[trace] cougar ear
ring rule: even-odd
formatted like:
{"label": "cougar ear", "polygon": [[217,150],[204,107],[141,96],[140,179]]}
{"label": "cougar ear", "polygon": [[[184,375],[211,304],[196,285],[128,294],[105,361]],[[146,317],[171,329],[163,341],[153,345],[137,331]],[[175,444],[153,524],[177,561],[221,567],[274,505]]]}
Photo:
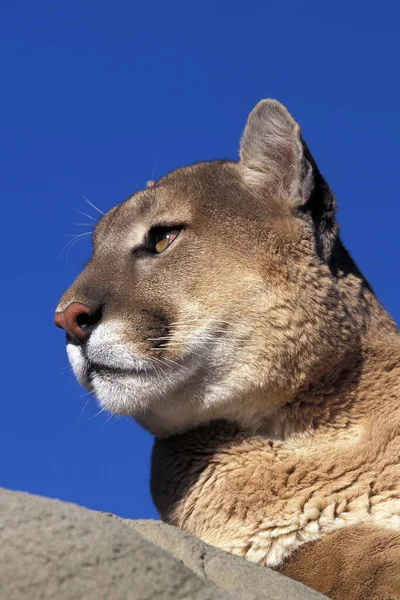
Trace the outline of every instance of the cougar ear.
{"label": "cougar ear", "polygon": [[256,186],[263,186],[268,185],[272,193],[288,197],[296,205],[301,205],[307,202],[313,187],[313,172],[312,167],[305,155],[299,126],[284,106],[276,100],[266,99],[258,103],[250,114],[242,138],[240,148],[240,156],[244,171],[244,177],[247,182]]}
{"label": "cougar ear", "polygon": [[247,184],[260,191],[265,191],[279,200],[289,203],[299,216],[311,222],[314,229],[318,253],[325,260],[329,262],[338,232],[338,226],[335,219],[336,205],[335,198],[320,172],[307,146],[301,138],[300,127],[283,105],[275,100],[266,99],[258,103],[250,114],[242,138],[240,148],[240,161],[243,177]]}

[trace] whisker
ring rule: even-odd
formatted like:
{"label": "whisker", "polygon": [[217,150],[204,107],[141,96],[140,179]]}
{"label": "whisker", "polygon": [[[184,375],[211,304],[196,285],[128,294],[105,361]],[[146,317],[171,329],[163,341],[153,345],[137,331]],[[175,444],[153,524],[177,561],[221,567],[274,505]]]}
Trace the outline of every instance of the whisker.
{"label": "whisker", "polygon": [[93,234],[90,232],[85,232],[85,233],[73,235],[75,236],[70,240],[68,242],[61,251],[60,256],[60,258],[67,249],[66,257],[67,259],[70,250],[79,240],[84,238],[85,237],[89,237]]}
{"label": "whisker", "polygon": [[83,414],[90,399],[90,397],[88,397],[82,409],[74,426],[72,430],[74,432]]}
{"label": "whisker", "polygon": [[102,215],[106,214],[102,211],[95,205],[85,196],[78,190],[74,189],[71,191],[73,191],[79,195],[84,199],[86,203]]}
{"label": "whisker", "polygon": [[[189,334],[194,332],[190,332],[183,331],[185,332],[171,332],[171,334],[167,336],[151,337],[145,339],[149,341],[168,340],[179,340],[177,339],[187,340]],[[213,334],[218,333],[223,333],[221,334],[227,333],[223,330],[214,330],[209,333],[205,332],[201,332],[197,333],[194,337],[199,340],[208,339],[215,339]]]}
{"label": "whisker", "polygon": [[107,424],[111,419],[115,418],[115,421],[113,422],[117,422],[121,417],[117,415],[113,415],[111,412],[110,414],[106,420],[105,419],[104,424]]}
{"label": "whisker", "polygon": [[85,197],[86,202],[97,211],[102,215],[104,216],[106,214],[102,211],[95,205],[86,198]]}
{"label": "whisker", "polygon": [[71,244],[67,247],[66,257],[66,261],[68,259],[69,253],[73,246],[81,240],[77,239],[74,239],[76,240],[73,240]]}
{"label": "whisker", "polygon": [[151,180],[154,180],[155,171],[157,166],[158,160],[158,156],[156,156],[156,158],[154,166],[151,177]]}
{"label": "whisker", "polygon": [[83,212],[75,208],[71,207],[68,207],[72,210],[73,210],[78,213],[88,218],[94,222],[96,222],[96,220],[91,216],[86,213]]}
{"label": "whisker", "polygon": [[184,340],[183,336],[186,336],[186,339],[189,336],[195,337],[200,340],[205,338],[209,338],[209,339],[213,338],[215,334],[227,334],[226,330],[222,329],[214,329],[211,331],[203,330],[203,331],[188,329],[181,330],[171,330],[170,336],[164,336],[170,339],[180,338]]}
{"label": "whisker", "polygon": [[[204,320],[200,320],[200,318],[190,318],[188,319],[184,319],[170,323],[171,326],[179,327],[184,326],[189,326],[194,323],[193,328],[197,323],[199,327],[205,327],[209,328],[213,326],[213,322],[205,323]],[[215,325],[226,325],[230,326],[234,324],[241,324],[237,321],[229,321],[219,318],[214,321]]]}
{"label": "whisker", "polygon": [[[160,363],[167,367],[168,367],[168,363],[174,364],[179,367],[189,372],[189,369],[183,365],[180,364],[170,359],[166,359],[160,360],[162,359],[156,359],[155,357],[151,357],[151,360],[155,360]],[[168,379],[168,373],[167,375],[160,365],[160,368],[164,376],[164,377]]]}
{"label": "whisker", "polygon": [[171,337],[158,337],[156,338],[146,338],[147,341],[154,341],[171,340],[175,338]]}
{"label": "whisker", "polygon": [[186,366],[179,363],[171,359],[164,358],[165,361],[172,364],[178,366],[176,367],[182,368],[182,369],[187,371],[190,372],[190,368],[189,370]]}
{"label": "whisker", "polygon": [[[174,337],[147,338],[147,341],[154,341],[169,342],[183,344],[189,343],[192,341],[186,337],[172,336]],[[203,343],[211,342],[215,343],[216,339],[212,336],[201,336],[203,337],[198,336],[196,339],[199,343]],[[221,339],[229,339],[233,340],[236,339],[232,337],[230,338],[218,338]]]}
{"label": "whisker", "polygon": [[87,235],[91,235],[92,232],[83,232],[85,233],[75,234],[64,234],[69,237],[78,238]]}
{"label": "whisker", "polygon": [[95,418],[101,414],[101,413],[105,412],[105,408],[103,406],[97,413],[88,419],[88,421],[89,421]]}
{"label": "whisker", "polygon": [[[159,368],[164,376],[164,377],[168,377],[167,376],[165,372],[160,365],[163,364],[165,365],[162,360],[155,357],[151,357],[151,361],[153,361],[157,363],[159,363]],[[154,365],[155,370],[157,371],[156,365]]]}
{"label": "whisker", "polygon": [[[177,342],[175,343],[166,343],[161,345],[157,347],[150,347],[149,350],[155,351],[159,350],[163,350],[171,348],[172,349],[181,348],[185,348],[185,351],[186,350],[191,351],[190,348],[186,348],[185,347],[185,343],[183,342]],[[215,345],[215,342],[211,341],[207,341],[203,343],[206,345]]]}
{"label": "whisker", "polygon": [[185,366],[169,358],[165,358],[161,359],[155,357],[151,357],[151,360],[155,360],[163,365],[168,367],[168,363],[173,364],[179,367],[188,371],[190,370]]}

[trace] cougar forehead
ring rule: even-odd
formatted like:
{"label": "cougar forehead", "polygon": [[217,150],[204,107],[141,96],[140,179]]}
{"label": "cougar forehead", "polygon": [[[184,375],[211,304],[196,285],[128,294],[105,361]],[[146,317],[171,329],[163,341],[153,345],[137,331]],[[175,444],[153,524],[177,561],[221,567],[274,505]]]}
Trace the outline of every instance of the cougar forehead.
{"label": "cougar forehead", "polygon": [[[102,405],[113,412],[133,416],[148,429],[160,435],[179,431],[203,422],[224,417],[255,428],[297,389],[319,373],[323,362],[339,360],[345,343],[351,338],[351,324],[340,300],[337,283],[327,263],[321,259],[314,217],[298,205],[305,203],[312,187],[312,167],[303,154],[298,131],[281,105],[268,126],[274,127],[281,117],[280,129],[265,139],[276,146],[286,129],[293,142],[285,141],[283,151],[260,149],[260,126],[251,122],[260,117],[252,112],[242,142],[241,162],[219,161],[200,163],[170,173],[109,211],[99,222],[93,236],[93,253],[86,267],[62,297],[56,312],[62,314],[69,337],[67,347],[69,358],[79,381],[96,395]],[[153,230],[174,231],[173,242],[159,254],[146,250]],[[83,305],[85,324],[77,313]],[[325,247],[330,243],[326,234]]]}
{"label": "cougar forehead", "polygon": [[[149,227],[156,225],[182,224],[212,238],[216,238],[215,232],[232,235],[222,240],[226,244],[231,243],[231,250],[244,238],[253,244],[257,241],[252,238],[255,226],[263,236],[271,219],[277,220],[285,217],[285,206],[280,204],[272,197],[269,202],[260,202],[244,184],[237,164],[229,161],[213,161],[206,163],[200,163],[173,171],[145,190],[136,193],[125,201],[112,209],[101,220],[95,230],[93,240],[95,254],[98,245],[105,245],[108,250],[112,248],[120,250],[123,243],[130,250],[141,242]],[[248,255],[246,260],[251,260],[252,256]]]}

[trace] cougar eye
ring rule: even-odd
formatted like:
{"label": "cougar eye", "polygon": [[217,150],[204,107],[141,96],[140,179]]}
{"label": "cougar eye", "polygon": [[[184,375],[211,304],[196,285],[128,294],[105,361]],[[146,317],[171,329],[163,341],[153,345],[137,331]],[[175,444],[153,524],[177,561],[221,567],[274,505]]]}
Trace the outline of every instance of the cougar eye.
{"label": "cougar eye", "polygon": [[183,227],[155,227],[150,230],[148,237],[148,241],[147,246],[149,251],[157,254],[161,254],[163,252],[170,246],[179,234]]}

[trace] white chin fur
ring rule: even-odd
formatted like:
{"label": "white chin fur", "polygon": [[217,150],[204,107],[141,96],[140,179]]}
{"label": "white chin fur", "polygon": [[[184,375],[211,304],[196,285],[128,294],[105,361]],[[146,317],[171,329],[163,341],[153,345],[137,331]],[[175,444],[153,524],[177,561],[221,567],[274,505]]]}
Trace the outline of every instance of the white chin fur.
{"label": "white chin fur", "polygon": [[[167,433],[179,430],[189,422],[196,420],[197,410],[193,403],[193,396],[202,397],[199,393],[199,383],[196,376],[205,361],[205,349],[209,350],[210,346],[202,345],[199,339],[195,345],[195,352],[188,355],[183,364],[161,365],[146,359],[136,357],[128,345],[122,341],[120,332],[123,327],[114,322],[101,324],[93,331],[84,350],[79,346],[69,343],[67,347],[67,353],[75,375],[80,383],[90,391],[94,392],[100,404],[107,410],[115,414],[132,416],[153,433]],[[93,370],[88,374],[89,365],[96,365],[100,367],[98,371]],[[113,372],[106,369],[122,370],[126,372]],[[196,405],[202,404],[201,400]]]}
{"label": "white chin fur", "polygon": [[67,343],[67,352],[68,358],[73,370],[75,376],[81,385],[87,388],[90,382],[89,382],[86,371],[86,362],[81,349],[80,346],[71,343]]}
{"label": "white chin fur", "polygon": [[[67,354],[75,375],[81,385],[92,390],[93,387],[89,379],[88,372],[89,365],[97,365],[112,369],[130,370],[134,371],[149,368],[149,361],[138,358],[135,356],[126,343],[121,340],[121,326],[116,322],[101,324],[93,331],[85,348],[84,352],[80,346],[72,343],[67,343]],[[118,375],[112,377],[113,381],[118,379]]]}
{"label": "white chin fur", "polygon": [[116,322],[111,322],[99,325],[92,333],[86,346],[85,352],[89,362],[111,368],[129,370],[134,370],[145,369],[148,365],[148,361],[136,357],[129,347],[123,340],[122,332],[124,327]]}

